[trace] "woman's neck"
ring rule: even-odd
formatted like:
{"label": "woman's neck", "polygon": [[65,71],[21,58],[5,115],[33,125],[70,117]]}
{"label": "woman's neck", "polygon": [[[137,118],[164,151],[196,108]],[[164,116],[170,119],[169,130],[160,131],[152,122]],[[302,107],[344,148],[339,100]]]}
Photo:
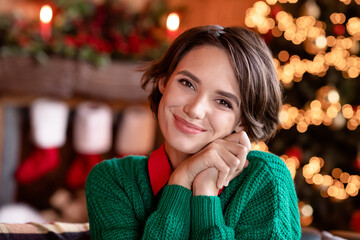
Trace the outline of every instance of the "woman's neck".
{"label": "woman's neck", "polygon": [[176,149],[175,149],[166,142],[165,143],[165,151],[169,160],[173,170],[175,170],[184,160],[190,156],[190,154],[185,153],[181,152]]}

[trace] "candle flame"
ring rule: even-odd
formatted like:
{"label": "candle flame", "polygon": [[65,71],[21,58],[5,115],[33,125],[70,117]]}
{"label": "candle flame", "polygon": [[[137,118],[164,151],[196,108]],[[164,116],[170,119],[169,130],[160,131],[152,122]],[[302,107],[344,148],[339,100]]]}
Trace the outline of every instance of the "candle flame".
{"label": "candle flame", "polygon": [[53,15],[53,13],[52,9],[49,5],[46,5],[42,6],[42,7],[40,11],[40,21],[44,23],[50,23],[52,19]]}
{"label": "candle flame", "polygon": [[166,25],[168,30],[173,31],[174,31],[178,30],[180,23],[180,18],[178,14],[174,12],[172,13],[170,13],[167,18]]}

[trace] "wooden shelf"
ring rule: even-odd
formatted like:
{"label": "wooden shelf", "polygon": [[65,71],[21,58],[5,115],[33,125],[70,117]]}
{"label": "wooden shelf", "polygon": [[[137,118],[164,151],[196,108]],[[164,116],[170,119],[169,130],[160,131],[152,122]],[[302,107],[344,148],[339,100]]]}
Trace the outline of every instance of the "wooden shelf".
{"label": "wooden shelf", "polygon": [[0,59],[0,95],[13,95],[42,96],[57,97],[67,99],[73,98],[79,96],[84,97],[95,98],[101,100],[129,102],[131,103],[138,102],[145,102],[147,98],[147,94],[140,86],[140,82],[142,73],[137,70],[141,64],[133,62],[115,62],[105,67],[97,68],[88,63],[65,59],[57,58],[52,58],[44,65],[40,64],[29,58],[25,57],[14,57],[10,58]]}

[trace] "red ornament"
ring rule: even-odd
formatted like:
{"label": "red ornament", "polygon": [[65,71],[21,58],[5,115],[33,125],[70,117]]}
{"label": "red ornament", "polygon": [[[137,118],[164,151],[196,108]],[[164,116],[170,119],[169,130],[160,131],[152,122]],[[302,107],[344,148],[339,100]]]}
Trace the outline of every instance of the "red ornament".
{"label": "red ornament", "polygon": [[360,232],[360,210],[356,210],[358,211],[355,211],[351,219],[350,224],[352,229],[357,232]]}
{"label": "red ornament", "polygon": [[301,148],[296,146],[293,146],[288,149],[287,150],[285,153],[288,157],[295,157],[300,161],[301,161],[303,153],[302,149]]}
{"label": "red ornament", "polygon": [[135,32],[133,32],[129,37],[128,42],[129,40],[129,52],[134,54],[139,53],[141,49],[140,44],[141,46],[141,40],[139,35]]}
{"label": "red ornament", "polygon": [[358,155],[355,160],[353,164],[355,170],[360,171],[360,156]]}
{"label": "red ornament", "polygon": [[336,24],[338,25],[334,25],[334,32],[337,36],[342,35],[344,35],[345,31],[345,26],[341,24]]}
{"label": "red ornament", "polygon": [[284,9],[282,7],[281,5],[274,5],[271,9],[271,11],[270,16],[275,19],[277,14]]}
{"label": "red ornament", "polygon": [[270,44],[273,39],[273,35],[272,35],[271,31],[266,32],[268,33],[262,35],[262,37],[267,44]]}

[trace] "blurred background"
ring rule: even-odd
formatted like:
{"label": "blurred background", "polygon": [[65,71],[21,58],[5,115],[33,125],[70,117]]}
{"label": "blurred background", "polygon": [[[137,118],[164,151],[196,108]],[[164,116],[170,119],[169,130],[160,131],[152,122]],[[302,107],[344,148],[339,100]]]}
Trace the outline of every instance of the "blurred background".
{"label": "blurred background", "polygon": [[360,232],[360,127],[360,57],[360,0],[222,0],[87,0],[0,0],[0,222],[43,221],[87,222],[87,217],[84,190],[84,182],[89,171],[97,163],[105,159],[132,154],[148,154],[161,144],[162,138],[147,106],[147,94],[140,86],[141,74],[138,70],[141,64],[160,57],[175,37],[190,27],[207,24],[217,24],[225,26],[240,25],[251,29],[261,34],[273,52],[279,78],[284,88],[284,104],[280,114],[281,124],[275,138],[267,143],[262,142],[252,145],[253,149],[273,152],[281,157],[288,167],[293,177],[298,195],[302,227],[312,226],[321,230],[350,230]]}

